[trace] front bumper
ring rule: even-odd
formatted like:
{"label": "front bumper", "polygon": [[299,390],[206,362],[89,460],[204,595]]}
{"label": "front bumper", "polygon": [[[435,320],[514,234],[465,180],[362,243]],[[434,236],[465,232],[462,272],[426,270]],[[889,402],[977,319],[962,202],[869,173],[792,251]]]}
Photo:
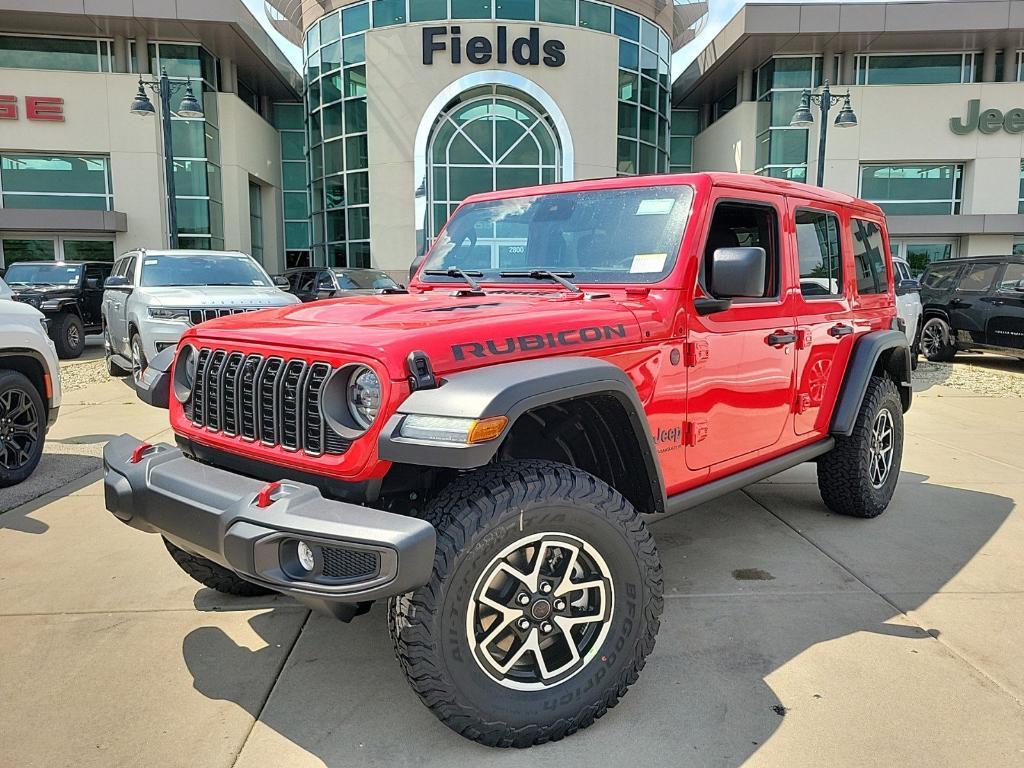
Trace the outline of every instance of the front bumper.
{"label": "front bumper", "polygon": [[[361,603],[407,592],[427,582],[433,565],[435,533],[429,522],[344,502],[325,499],[315,487],[284,480],[268,506],[259,507],[256,500],[266,483],[187,459],[179,449],[166,444],[155,445],[134,464],[130,458],[141,441],[125,434],[109,442],[103,451],[105,501],[108,510],[125,523],[143,531],[159,533],[186,550],[220,564],[245,579],[296,598],[307,606],[347,620]],[[295,551],[300,539],[313,548],[315,565],[312,573],[302,568]]]}
{"label": "front bumper", "polygon": [[158,320],[144,316],[139,322],[139,331],[143,347],[143,351],[148,362],[167,347],[176,347],[181,336],[190,326],[186,321]]}

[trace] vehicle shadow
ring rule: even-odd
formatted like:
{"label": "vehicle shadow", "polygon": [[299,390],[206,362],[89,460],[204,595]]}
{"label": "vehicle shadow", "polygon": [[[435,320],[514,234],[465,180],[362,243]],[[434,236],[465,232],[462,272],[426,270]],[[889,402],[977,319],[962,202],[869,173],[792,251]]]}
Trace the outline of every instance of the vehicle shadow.
{"label": "vehicle shadow", "polygon": [[[653,524],[665,568],[665,609],[657,645],[634,689],[596,725],[568,739],[527,750],[491,750],[465,740],[442,726],[407,687],[388,640],[383,604],[348,625],[310,614],[265,703],[253,693],[254,680],[229,678],[222,670],[245,668],[261,654],[280,653],[272,647],[251,651],[215,627],[199,627],[184,638],[182,652],[196,690],[211,699],[235,702],[259,720],[238,764],[278,765],[294,744],[330,766],[535,765],[539,757],[570,765],[743,765],[781,726],[788,711],[768,679],[810,648],[828,656],[829,666],[804,708],[823,697],[841,698],[850,680],[829,678],[842,658],[842,648],[822,644],[864,632],[914,644],[931,642],[929,632],[902,617],[880,593],[900,593],[899,606],[905,613],[918,607],[950,581],[977,554],[1013,510],[1013,500],[998,495],[931,484],[925,476],[904,472],[890,511],[877,520],[854,520],[825,513],[814,485],[800,480],[760,485]],[[268,638],[273,609],[250,619],[254,632]],[[812,545],[815,535],[840,544],[843,566],[826,554],[830,545]],[[885,690],[877,690],[879,709],[889,705]]]}
{"label": "vehicle shadow", "polygon": [[31,519],[28,515],[52,501],[49,495],[55,491],[63,495],[79,490],[95,480],[90,474],[100,468],[103,463],[99,457],[69,453],[53,453],[46,451],[35,471],[28,479],[17,485],[0,489],[0,527],[31,533],[44,533],[48,528],[47,524]]}

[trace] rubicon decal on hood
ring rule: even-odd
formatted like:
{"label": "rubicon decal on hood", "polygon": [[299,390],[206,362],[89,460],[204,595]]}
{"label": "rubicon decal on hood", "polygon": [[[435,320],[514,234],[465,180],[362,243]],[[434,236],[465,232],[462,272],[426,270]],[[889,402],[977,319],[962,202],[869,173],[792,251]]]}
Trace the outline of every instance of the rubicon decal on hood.
{"label": "rubicon decal on hood", "polygon": [[468,357],[479,358],[577,345],[627,337],[627,331],[623,324],[592,326],[538,334],[530,334],[500,339],[492,339],[482,342],[471,342],[452,345],[451,349],[455,360],[462,361]]}

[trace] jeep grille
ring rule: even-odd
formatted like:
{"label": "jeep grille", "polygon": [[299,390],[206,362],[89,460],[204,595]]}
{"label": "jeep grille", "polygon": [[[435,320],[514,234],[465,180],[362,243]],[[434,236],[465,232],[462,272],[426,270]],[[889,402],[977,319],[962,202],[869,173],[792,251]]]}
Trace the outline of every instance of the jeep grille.
{"label": "jeep grille", "polygon": [[267,307],[223,307],[221,308],[192,308],[188,309],[189,324],[194,326],[206,321],[222,317],[240,313],[256,311]]}
{"label": "jeep grille", "polygon": [[192,395],[184,407],[185,416],[197,427],[273,447],[278,446],[291,451],[302,451],[310,455],[343,454],[352,442],[338,434],[325,421],[321,406],[323,389],[333,369],[327,362],[308,363],[304,360],[203,348],[198,352],[195,382]]}

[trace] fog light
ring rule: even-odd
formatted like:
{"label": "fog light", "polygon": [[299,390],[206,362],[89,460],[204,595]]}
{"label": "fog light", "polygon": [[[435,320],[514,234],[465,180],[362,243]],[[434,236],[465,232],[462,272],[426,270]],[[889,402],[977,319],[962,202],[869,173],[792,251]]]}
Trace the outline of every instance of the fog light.
{"label": "fog light", "polygon": [[300,565],[308,572],[313,572],[315,565],[315,560],[313,551],[309,545],[303,541],[299,541],[297,547],[297,555]]}

